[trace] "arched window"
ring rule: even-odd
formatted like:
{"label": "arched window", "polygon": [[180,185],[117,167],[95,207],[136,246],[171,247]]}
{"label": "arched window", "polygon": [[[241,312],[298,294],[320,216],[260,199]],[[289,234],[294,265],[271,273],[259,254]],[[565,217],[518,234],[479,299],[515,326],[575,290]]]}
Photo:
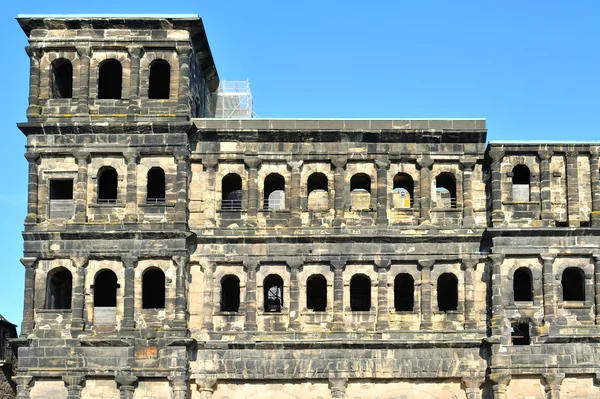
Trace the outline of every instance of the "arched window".
{"label": "arched window", "polygon": [[271,173],[265,178],[264,185],[264,209],[275,210],[285,209],[285,181],[283,177],[279,174],[275,173]]}
{"label": "arched window", "polygon": [[165,203],[165,173],[163,169],[159,167],[153,167],[148,171],[147,178],[147,196],[146,203]]}
{"label": "arched window", "polygon": [[45,308],[57,310],[60,309],[71,309],[72,287],[72,275],[70,271],[63,267],[59,267],[50,271],[47,276],[46,299]]}
{"label": "arched window", "polygon": [[327,282],[324,276],[320,275],[312,275],[307,279],[306,298],[307,305],[307,309],[312,310],[316,312],[322,312],[326,310],[327,302]]}
{"label": "arched window", "polygon": [[414,307],[414,279],[410,274],[406,273],[401,273],[396,276],[394,283],[394,306],[396,311],[413,311]]}
{"label": "arched window", "polygon": [[165,275],[163,271],[157,268],[150,268],[145,271],[142,278],[142,308],[147,309],[161,309],[165,308]]}
{"label": "arched window", "polygon": [[220,310],[223,312],[238,312],[240,304],[240,283],[239,278],[233,275],[229,275],[223,277],[221,281],[221,297]]}
{"label": "arched window", "polygon": [[350,302],[352,311],[370,311],[371,305],[371,283],[370,278],[364,275],[360,274],[353,276],[350,282]]}
{"label": "arched window", "polygon": [[435,200],[437,208],[456,208],[456,183],[454,175],[448,172],[442,172],[437,176],[435,180],[436,186],[436,196]]}
{"label": "arched window", "polygon": [[353,209],[360,210],[367,210],[371,208],[371,194],[370,196],[371,188],[371,179],[367,174],[363,173],[358,173],[353,175],[350,182],[350,189],[351,205]]}
{"label": "arched window", "polygon": [[531,271],[525,267],[521,267],[514,272],[513,283],[514,301],[533,301],[532,278]]}
{"label": "arched window", "polygon": [[325,174],[319,172],[315,172],[309,176],[307,183],[308,203],[308,210],[325,210],[329,209],[328,182],[328,180]]}
{"label": "arched window", "polygon": [[458,308],[458,281],[456,276],[451,273],[444,273],[438,278],[437,285],[437,298],[439,311],[445,312],[450,311],[456,311]]}
{"label": "arched window", "polygon": [[98,177],[98,203],[116,203],[117,197],[118,177],[117,173],[115,169],[111,167],[104,167],[99,170]]}
{"label": "arched window", "polygon": [[72,98],[73,78],[73,67],[71,61],[63,58],[60,58],[53,61],[51,65],[51,78],[52,98]]}
{"label": "arched window", "polygon": [[561,283],[562,284],[563,298],[564,301],[585,301],[585,277],[584,273],[580,268],[574,267],[568,267],[563,271]]}
{"label": "arched window", "polygon": [[230,173],[223,177],[222,182],[222,195],[221,210],[241,210],[242,206],[242,182],[241,178],[238,174]]}
{"label": "arched window", "polygon": [[117,307],[117,290],[118,286],[116,274],[112,270],[104,269],[97,274],[94,283],[94,307]]}
{"label": "arched window", "polygon": [[512,183],[513,201],[518,202],[526,202],[530,200],[530,169],[525,165],[521,164],[515,166],[512,171],[513,174],[512,179]]}
{"label": "arched window", "polygon": [[264,312],[281,312],[283,305],[283,282],[282,278],[277,275],[270,275],[265,278],[264,283]]}
{"label": "arched window", "polygon": [[98,99],[121,99],[122,95],[122,76],[123,72],[121,63],[115,59],[107,59],[100,63],[99,67],[98,88]]}
{"label": "arched window", "polygon": [[171,67],[167,61],[158,59],[160,60],[155,60],[150,64],[149,81],[149,99],[169,99]]}
{"label": "arched window", "polygon": [[414,182],[412,177],[406,173],[399,173],[394,176],[393,183],[393,204],[394,208],[411,208],[414,202],[413,198],[414,188]]}

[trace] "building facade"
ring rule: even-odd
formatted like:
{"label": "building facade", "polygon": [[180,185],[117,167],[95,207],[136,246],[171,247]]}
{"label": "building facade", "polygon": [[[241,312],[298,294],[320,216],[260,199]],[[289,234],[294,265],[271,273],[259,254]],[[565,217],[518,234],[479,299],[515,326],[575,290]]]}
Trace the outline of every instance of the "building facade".
{"label": "building facade", "polygon": [[220,83],[201,20],[195,16],[72,16],[19,16],[18,21],[29,38],[30,78],[27,122],[17,124],[27,138],[26,157],[29,163],[28,210],[24,227],[25,304],[20,338],[12,342],[18,349],[17,398],[226,399],[348,398],[353,399],[599,398],[600,394],[600,143],[487,143],[485,120],[386,120],[216,119],[212,95]]}

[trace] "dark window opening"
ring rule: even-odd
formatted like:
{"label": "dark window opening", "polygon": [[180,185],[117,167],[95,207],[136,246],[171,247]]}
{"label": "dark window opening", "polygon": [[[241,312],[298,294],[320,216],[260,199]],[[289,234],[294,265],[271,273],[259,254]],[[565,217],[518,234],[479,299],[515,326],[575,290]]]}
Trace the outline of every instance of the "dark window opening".
{"label": "dark window opening", "polygon": [[285,208],[285,182],[284,178],[280,175],[276,173],[273,173],[268,175],[265,179],[264,184],[264,209],[277,210]]}
{"label": "dark window opening", "polygon": [[270,275],[264,279],[264,312],[281,312],[283,305],[283,281],[280,276],[274,275]]}
{"label": "dark window opening", "polygon": [[411,208],[414,203],[413,195],[414,197],[414,182],[411,176],[405,173],[397,173],[393,180],[394,208]]}
{"label": "dark window opening", "polygon": [[50,200],[73,200],[73,179],[54,179],[50,181]]}
{"label": "dark window opening", "polygon": [[458,281],[456,276],[451,273],[444,273],[438,278],[437,285],[437,298],[439,311],[443,312],[454,311],[458,310]]}
{"label": "dark window opening", "polygon": [[351,278],[350,284],[350,302],[352,311],[370,311],[371,305],[371,281],[367,276],[363,275],[356,275]]}
{"label": "dark window opening", "polygon": [[47,278],[46,305],[46,309],[52,309],[56,310],[61,309],[71,309],[72,287],[72,276],[70,271],[62,267],[60,267],[49,271]]}
{"label": "dark window opening", "polygon": [[163,169],[159,167],[152,167],[149,171],[147,175],[147,203],[165,203],[165,173]]}
{"label": "dark window opening", "polygon": [[62,58],[53,61],[51,65],[51,76],[52,98],[72,98],[73,78],[73,69],[72,64],[69,60]]}
{"label": "dark window opening", "polygon": [[512,177],[513,201],[517,201],[526,202],[530,200],[530,169],[525,165],[521,164],[515,166],[512,171],[513,175]]}
{"label": "dark window opening", "polygon": [[514,301],[533,301],[532,283],[532,279],[531,272],[528,268],[522,267],[515,271],[513,278]]}
{"label": "dark window opening", "polygon": [[511,337],[512,345],[530,345],[530,338],[529,323],[511,323]]}
{"label": "dark window opening", "polygon": [[324,173],[317,172],[310,175],[308,179],[307,186],[308,195],[309,194],[316,190],[319,190],[327,192],[328,190],[328,180]]}
{"label": "dark window opening", "polygon": [[414,307],[414,281],[413,277],[409,274],[405,273],[401,273],[396,276],[394,283],[394,306],[396,311],[413,311]]}
{"label": "dark window opening", "polygon": [[233,173],[225,175],[222,181],[222,197],[221,210],[241,210],[242,206],[242,181],[240,175]]}
{"label": "dark window opening", "polygon": [[223,312],[238,312],[240,304],[240,283],[239,279],[235,276],[225,276],[221,281],[221,297],[220,310]]}
{"label": "dark window opening", "polygon": [[111,167],[106,167],[101,169],[98,175],[98,203],[116,203],[117,197],[118,177],[117,173],[115,169]]}
{"label": "dark window opening", "polygon": [[149,99],[169,99],[170,85],[170,80],[171,68],[168,62],[164,60],[155,60],[150,64],[149,81]]}
{"label": "dark window opening", "polygon": [[562,281],[561,281],[563,293],[563,301],[585,301],[585,276],[583,272],[580,268],[574,267],[570,267],[565,269],[562,276]]}
{"label": "dark window opening", "polygon": [[151,308],[161,309],[165,308],[165,275],[162,270],[154,268],[148,270],[143,274],[142,283],[142,308],[147,309],[153,309]]}
{"label": "dark window opening", "polygon": [[327,282],[324,276],[320,275],[314,275],[309,277],[307,281],[306,297],[307,305],[307,309],[312,310],[316,312],[322,312],[326,310],[327,302]]}
{"label": "dark window opening", "polygon": [[98,99],[121,99],[122,95],[122,64],[117,60],[113,59],[109,59],[102,62],[99,67],[98,90]]}
{"label": "dark window opening", "polygon": [[118,286],[116,274],[111,270],[102,270],[97,275],[94,284],[94,307],[116,307],[117,299],[117,290]]}
{"label": "dark window opening", "polygon": [[325,174],[317,172],[310,175],[307,182],[307,190],[308,210],[326,210],[329,208],[328,187],[328,180]]}
{"label": "dark window opening", "polygon": [[456,183],[454,175],[448,172],[442,172],[437,176],[435,180],[436,186],[436,206],[439,208],[456,208],[457,204],[456,203]]}
{"label": "dark window opening", "polygon": [[353,175],[350,182],[351,192],[356,191],[364,191],[371,192],[371,180],[369,176],[364,173],[358,173]]}

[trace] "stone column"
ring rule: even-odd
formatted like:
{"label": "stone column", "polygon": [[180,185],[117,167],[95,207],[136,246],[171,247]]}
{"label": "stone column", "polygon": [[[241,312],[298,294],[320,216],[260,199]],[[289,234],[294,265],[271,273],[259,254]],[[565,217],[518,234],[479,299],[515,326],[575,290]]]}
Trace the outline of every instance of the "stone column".
{"label": "stone column", "polygon": [[37,152],[27,152],[25,155],[29,165],[28,172],[28,200],[27,215],[25,219],[25,225],[37,224],[38,220],[38,184],[39,180],[38,167],[40,158],[40,154]]}
{"label": "stone column", "polygon": [[31,385],[32,380],[33,382],[33,376],[28,376],[18,375],[12,378],[16,384],[16,394],[15,399],[30,399]]}
{"label": "stone column", "polygon": [[465,273],[464,277],[465,289],[465,330],[472,330],[477,328],[477,313],[475,309],[475,280],[474,276],[477,264],[478,264],[478,259],[463,259],[462,263]]}
{"label": "stone column", "polygon": [[35,268],[36,268],[38,259],[34,257],[25,257],[20,259],[21,262],[25,268],[24,300],[23,319],[21,328],[20,337],[24,338],[33,331],[34,326],[35,282]]}
{"label": "stone column", "polygon": [[143,53],[143,47],[128,47],[129,56],[131,61],[130,72],[130,88],[129,105],[126,112],[130,115],[135,115],[140,113],[140,60]]}
{"label": "stone column", "polygon": [[348,382],[348,378],[329,378],[329,386],[331,393],[332,399],[342,399],[346,398],[346,390]]}
{"label": "stone column", "polygon": [[89,152],[81,151],[76,151],[74,154],[78,167],[77,181],[76,181],[74,193],[75,209],[74,221],[78,223],[87,223],[87,193],[88,171],[88,165],[91,159]]}
{"label": "stone column", "polygon": [[125,211],[125,215],[124,220],[127,222],[134,223],[138,221],[137,210],[137,165],[139,161],[139,155],[134,152],[123,153],[127,166],[127,174],[126,178],[127,184],[126,188]]}
{"label": "stone column", "polygon": [[492,391],[493,389],[493,399],[510,399],[507,395],[507,388],[511,378],[511,374],[498,373],[494,373],[489,375],[489,379],[493,382]]}
{"label": "stone column", "polygon": [[343,293],[344,287],[343,276],[343,272],[346,262],[342,260],[335,260],[331,262],[334,274],[333,289],[333,313],[331,330],[342,330],[344,327],[343,302]]}
{"label": "stone column", "polygon": [[65,384],[67,388],[67,399],[80,399],[83,387],[82,386],[85,380],[84,376],[80,374],[68,374],[62,377]]}
{"label": "stone column", "polygon": [[561,386],[562,382],[566,375],[563,374],[543,374],[542,382],[544,382],[544,386],[546,394],[546,399],[560,399],[560,394]]}
{"label": "stone column", "polygon": [[296,259],[286,262],[290,268],[290,325],[291,329],[296,330],[296,331],[300,330],[299,313],[300,290],[299,283],[299,271],[303,264],[303,260],[294,260]]}
{"label": "stone column", "polygon": [[71,329],[74,331],[82,331],[85,324],[84,318],[85,294],[85,269],[88,264],[88,257],[74,257],[70,259],[76,271],[76,278],[74,278],[72,304],[72,318]]}
{"label": "stone column", "polygon": [[430,211],[431,207],[431,168],[434,162],[431,158],[421,158],[416,161],[420,169],[420,219],[422,224],[429,224],[431,219]]}
{"label": "stone column", "polygon": [[539,255],[543,265],[543,271],[542,278],[543,282],[544,320],[544,324],[548,325],[554,323],[556,305],[555,300],[554,275],[553,270],[553,264],[557,254],[546,253]]}
{"label": "stone column", "polygon": [[175,151],[174,156],[176,161],[177,167],[176,190],[175,219],[176,222],[183,223],[187,223],[187,202],[188,196],[187,192],[188,178],[188,165],[189,153],[185,150]]}
{"label": "stone column", "polygon": [[187,281],[189,257],[186,253],[185,255],[178,255],[171,257],[176,266],[176,290],[175,313],[175,318],[172,326],[181,329],[186,329],[187,325],[186,319],[187,311]]}
{"label": "stone column", "polygon": [[553,154],[553,151],[539,151],[538,155],[540,159],[541,201],[541,211],[542,227],[551,227],[555,225],[554,216],[552,212],[550,179],[550,160]]}
{"label": "stone column", "polygon": [[172,391],[171,399],[188,399],[187,393],[188,391],[188,383],[189,379],[186,375],[180,376],[169,376],[169,379]]}
{"label": "stone column", "polygon": [[135,388],[138,378],[134,376],[128,375],[118,375],[114,378],[119,387],[119,399],[134,399]]}
{"label": "stone column", "polygon": [[247,260],[242,263],[247,272],[246,295],[246,315],[244,327],[245,331],[257,331],[257,314],[256,291],[257,289],[256,274],[259,264],[259,262],[255,260]]}
{"label": "stone column", "polygon": [[593,256],[594,266],[595,288],[595,320],[596,324],[600,324],[600,253]]}
{"label": "stone column", "polygon": [[257,157],[248,157],[244,159],[245,163],[248,168],[248,189],[247,224],[248,226],[252,227],[257,225],[257,215],[259,206],[258,183],[258,169],[261,164],[261,160]]}
{"label": "stone column", "polygon": [[206,261],[206,262],[201,263],[204,273],[204,317],[204,327],[207,331],[211,331],[214,329],[213,320],[213,315],[214,307],[213,302],[214,272],[216,266],[214,262],[210,262]]}
{"label": "stone column", "polygon": [[27,46],[26,51],[30,58],[30,74],[28,106],[26,113],[27,117],[34,117],[39,116],[41,112],[41,108],[39,104],[40,88],[40,60],[43,52],[41,48],[33,46]]}
{"label": "stone column", "polygon": [[200,394],[200,399],[212,399],[213,393],[216,389],[217,381],[216,377],[212,376],[207,376],[201,379],[196,379],[196,387]]}
{"label": "stone column", "polygon": [[476,160],[461,160],[462,171],[463,177],[463,219],[462,223],[463,227],[470,228],[474,227],[475,223],[473,205],[473,189],[472,176],[474,168],[476,164]]}
{"label": "stone column", "polygon": [[377,211],[376,224],[380,226],[384,226],[388,225],[388,218],[387,214],[388,204],[388,172],[390,165],[389,159],[379,159],[375,161],[377,169]]}
{"label": "stone column", "polygon": [[501,149],[495,148],[488,153],[492,159],[491,170],[491,177],[492,181],[491,184],[492,190],[491,194],[492,198],[492,221],[493,227],[498,227],[502,226],[505,220],[502,204],[502,179],[501,166],[503,158],[505,154]]}
{"label": "stone column", "polygon": [[139,259],[135,256],[127,256],[122,256],[121,260],[124,266],[124,309],[123,320],[121,328],[121,331],[130,331],[134,329],[135,323],[134,315],[135,311],[135,268]]}
{"label": "stone column", "polygon": [[218,207],[218,200],[216,197],[216,170],[218,163],[218,159],[215,157],[204,157],[202,161],[207,178],[206,177],[207,184],[204,192],[205,198],[205,218],[214,226],[216,222],[216,210]]}
{"label": "stone column", "polygon": [[178,116],[183,116],[187,117],[191,114],[190,103],[190,57],[192,50],[191,46],[178,46],[177,49],[179,60],[180,69],[178,99],[177,112]]}
{"label": "stone column", "polygon": [[432,289],[431,272],[435,262],[434,260],[426,260],[418,262],[421,268],[421,318],[421,323],[420,330],[429,330],[433,328],[432,317]]}
{"label": "stone column", "polygon": [[492,301],[492,315],[491,326],[492,336],[498,339],[502,337],[504,321],[504,302],[502,286],[502,266],[504,259],[504,254],[492,254],[488,256],[492,263],[491,283]]}
{"label": "stone column", "polygon": [[345,168],[347,161],[346,157],[339,156],[335,157],[332,157],[331,161],[334,167],[334,214],[333,227],[340,227],[344,224],[345,202],[344,194],[346,186],[345,179]]}
{"label": "stone column", "polygon": [[461,381],[465,391],[467,399],[481,399],[482,397],[481,385],[485,382],[479,377],[463,377]]}
{"label": "stone column", "polygon": [[600,181],[599,158],[600,150],[597,148],[591,151],[590,156],[590,170],[591,184],[592,202],[591,225],[593,227],[600,227]]}
{"label": "stone column", "polygon": [[568,221],[570,227],[580,227],[580,219],[579,214],[580,210],[579,199],[579,191],[578,170],[577,159],[578,151],[566,151],[566,170],[567,192],[567,201]]}
{"label": "stone column", "polygon": [[290,188],[291,217],[289,223],[289,227],[297,227],[302,225],[301,212],[301,169],[303,161],[288,161],[288,165],[291,170],[291,190]]}
{"label": "stone column", "polygon": [[80,86],[78,91],[76,112],[80,115],[89,114],[89,100],[90,68],[91,55],[92,53],[91,47],[78,47],[76,48],[80,61],[79,74],[79,82]]}
{"label": "stone column", "polygon": [[385,330],[389,328],[388,298],[388,273],[391,261],[387,259],[380,259],[376,265],[378,273],[378,285],[377,314],[376,329],[379,331]]}

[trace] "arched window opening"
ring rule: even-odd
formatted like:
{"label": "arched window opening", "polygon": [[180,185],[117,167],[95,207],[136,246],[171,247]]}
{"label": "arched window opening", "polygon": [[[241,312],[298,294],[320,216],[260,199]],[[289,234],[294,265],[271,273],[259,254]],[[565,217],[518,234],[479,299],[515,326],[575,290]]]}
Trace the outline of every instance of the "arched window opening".
{"label": "arched window opening", "polygon": [[232,275],[224,276],[221,282],[221,297],[220,310],[223,312],[238,312],[240,304],[240,282],[238,277]]}
{"label": "arched window opening", "polygon": [[45,308],[54,310],[71,309],[72,287],[72,275],[70,271],[63,267],[59,267],[50,271],[47,276],[46,299]]}
{"label": "arched window opening", "polygon": [[73,179],[51,179],[49,186],[49,214],[50,218],[71,218],[73,215]]}
{"label": "arched window opening", "polygon": [[308,199],[308,210],[327,210],[329,207],[328,180],[325,174],[317,172],[310,175],[308,179],[307,185]]}
{"label": "arched window opening", "polygon": [[277,275],[270,275],[264,279],[264,312],[281,312],[283,305],[283,282],[282,278]]}
{"label": "arched window opening", "polygon": [[511,322],[511,340],[513,345],[530,345],[530,340],[529,323]]}
{"label": "arched window opening", "polygon": [[512,171],[512,183],[513,201],[518,202],[528,202],[530,199],[530,169],[525,165],[521,164],[515,166]]}
{"label": "arched window opening", "polygon": [[98,99],[121,99],[122,95],[122,65],[117,59],[107,59],[101,63],[99,67],[98,88]]}
{"label": "arched window opening", "polygon": [[448,172],[442,172],[437,176],[435,180],[436,188],[435,192],[436,194],[435,203],[436,201],[436,207],[441,208],[447,209],[452,208],[456,208],[456,183],[454,175]]}
{"label": "arched window opening", "polygon": [[397,275],[394,281],[394,306],[396,311],[414,311],[414,279],[410,274],[406,273],[402,273]]}
{"label": "arched window opening", "polygon": [[119,287],[116,274],[111,270],[106,269],[99,272],[96,276],[94,284],[94,307],[117,307],[117,288]]}
{"label": "arched window opening", "polygon": [[234,173],[230,173],[225,176],[222,180],[222,195],[221,210],[241,210],[242,206],[242,181],[239,175]]}
{"label": "arched window opening", "polygon": [[73,67],[71,61],[61,58],[53,61],[51,65],[51,78],[52,98],[72,98],[73,78]]}
{"label": "arched window opening", "polygon": [[147,178],[147,196],[146,203],[165,203],[165,173],[163,169],[159,167],[153,167],[148,171]]}
{"label": "arched window opening", "polygon": [[312,275],[307,280],[306,299],[307,305],[307,309],[312,310],[316,312],[322,312],[326,310],[327,302],[327,282],[324,276],[320,275]]}
{"label": "arched window opening", "polygon": [[438,278],[437,285],[437,298],[439,311],[443,312],[452,311],[456,311],[458,308],[458,281],[456,276],[451,273],[444,273]]}
{"label": "arched window opening", "polygon": [[111,167],[104,167],[99,171],[98,176],[98,203],[116,203],[117,197],[118,175],[115,169]]}
{"label": "arched window opening", "polygon": [[370,311],[371,305],[371,281],[367,276],[363,275],[356,275],[351,278],[350,284],[350,302],[352,311]]}
{"label": "arched window opening", "polygon": [[163,271],[156,268],[145,270],[142,280],[142,309],[165,309],[165,275]]}
{"label": "arched window opening", "polygon": [[531,272],[528,268],[522,267],[514,271],[513,281],[514,301],[533,301],[532,281],[532,277]]}
{"label": "arched window opening", "polygon": [[264,209],[273,210],[280,210],[285,208],[285,181],[283,177],[279,174],[275,173],[271,173],[265,178],[264,185]]}
{"label": "arched window opening", "polygon": [[578,301],[582,302],[585,301],[585,277],[584,273],[580,268],[574,267],[569,267],[564,270],[561,281],[564,301]]}
{"label": "arched window opening", "polygon": [[350,182],[350,186],[351,194],[350,192],[351,206],[352,208],[358,210],[369,210],[371,207],[371,179],[367,174],[363,173],[358,173],[353,175]]}
{"label": "arched window opening", "polygon": [[414,182],[412,177],[406,173],[399,173],[394,176],[393,183],[393,205],[395,209],[402,208],[411,208],[414,203],[413,195],[414,191]]}
{"label": "arched window opening", "polygon": [[150,64],[149,81],[149,99],[169,99],[171,67],[167,61],[163,60],[155,60]]}

